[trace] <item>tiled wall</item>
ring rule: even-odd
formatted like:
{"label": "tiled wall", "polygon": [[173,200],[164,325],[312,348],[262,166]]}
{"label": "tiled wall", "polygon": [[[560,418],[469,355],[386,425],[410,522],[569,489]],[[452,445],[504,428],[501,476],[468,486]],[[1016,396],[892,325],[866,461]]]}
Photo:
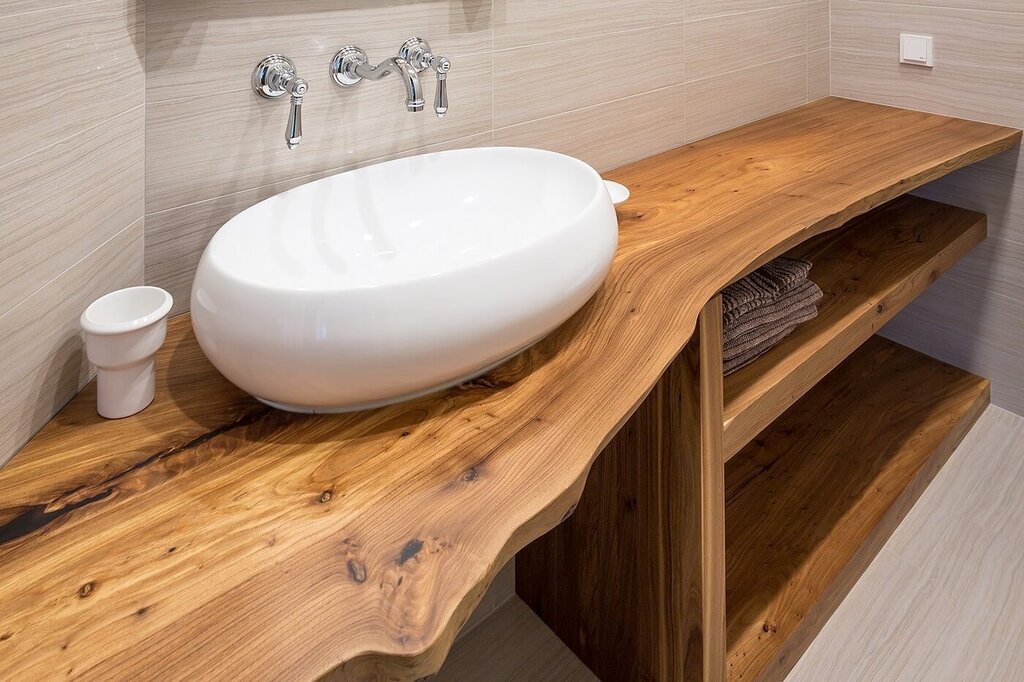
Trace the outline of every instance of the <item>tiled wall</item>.
{"label": "tiled wall", "polygon": [[[203,247],[215,230],[236,212],[288,187],[362,163],[419,151],[488,144],[532,145],[564,151],[607,169],[827,95],[829,86],[828,0],[577,0],[571,3],[535,0],[175,0],[121,0],[0,0],[0,20],[6,53],[18,55],[25,91],[11,89],[0,101],[0,419],[0,465],[90,378],[77,323],[82,308],[102,293],[143,281],[166,287],[176,298],[175,312],[186,311],[192,275]],[[375,61],[390,55],[411,34],[419,34],[455,63],[450,79],[451,113],[440,123],[430,113],[406,114],[397,79],[342,92],[328,82],[327,61],[345,43],[359,43]],[[282,142],[287,105],[258,99],[249,90],[250,71],[260,57],[275,51],[291,56],[312,86],[305,105],[305,137],[298,151],[286,151]]]}
{"label": "tiled wall", "polygon": [[[1024,128],[1024,2],[1020,0],[920,0],[898,1],[832,0],[832,94]],[[986,212],[989,218],[989,238],[884,329],[887,336],[992,379],[994,403],[1024,415],[1024,169],[1024,155],[1017,149],[950,175],[918,191],[924,196]],[[898,64],[898,36],[901,31],[934,35],[935,65],[933,69]]]}
{"label": "tiled wall", "polygon": [[9,67],[17,67],[16,80],[7,85],[0,102],[0,465],[81,387],[90,375],[78,329],[78,317],[85,305],[104,292],[143,281],[144,39],[142,0],[0,0],[0,31]]}
{"label": "tiled wall", "polygon": [[[177,312],[185,311],[193,272],[205,243],[219,226],[241,209],[296,184],[361,163],[413,151],[490,144],[528,145],[567,151],[604,170],[824,96],[828,91],[828,0],[576,0],[572,3],[538,0],[150,0],[147,19],[146,142],[146,280],[174,293]],[[361,46],[375,62],[393,54],[408,36],[419,34],[454,62],[449,81],[451,112],[440,122],[429,111],[414,115],[404,112],[402,88],[394,77],[344,92],[329,83],[326,66],[336,50],[349,42]],[[263,55],[273,52],[288,54],[311,85],[304,106],[304,140],[297,151],[286,150],[282,138],[288,109],[284,102],[259,100],[249,89],[250,70]]]}

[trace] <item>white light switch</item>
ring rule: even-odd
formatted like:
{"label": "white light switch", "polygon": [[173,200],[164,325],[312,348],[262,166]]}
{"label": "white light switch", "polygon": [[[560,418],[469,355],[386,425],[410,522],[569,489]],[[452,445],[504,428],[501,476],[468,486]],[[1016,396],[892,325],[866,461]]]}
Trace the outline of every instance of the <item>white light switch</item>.
{"label": "white light switch", "polygon": [[909,34],[900,34],[900,61],[903,63],[932,67],[933,65],[933,40],[932,36]]}

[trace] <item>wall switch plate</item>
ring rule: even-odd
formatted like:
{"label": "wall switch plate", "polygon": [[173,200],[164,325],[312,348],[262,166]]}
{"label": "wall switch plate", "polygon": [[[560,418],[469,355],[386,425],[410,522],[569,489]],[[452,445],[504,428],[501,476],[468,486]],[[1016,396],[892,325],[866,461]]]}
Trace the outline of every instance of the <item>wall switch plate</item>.
{"label": "wall switch plate", "polygon": [[933,66],[933,37],[929,36],[912,34],[900,34],[900,62],[910,64],[931,67]]}

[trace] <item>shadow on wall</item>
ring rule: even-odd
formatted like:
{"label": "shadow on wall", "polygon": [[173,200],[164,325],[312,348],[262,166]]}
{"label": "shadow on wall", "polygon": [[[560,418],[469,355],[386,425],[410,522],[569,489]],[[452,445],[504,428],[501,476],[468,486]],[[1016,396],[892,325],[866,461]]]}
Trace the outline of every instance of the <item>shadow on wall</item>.
{"label": "shadow on wall", "polygon": [[24,430],[27,425],[43,425],[66,404],[68,396],[73,396],[91,375],[91,367],[85,358],[84,343],[81,335],[76,333],[68,337],[50,355],[49,364],[40,368],[37,375],[23,377],[22,381],[29,382],[34,388],[34,394],[25,394],[23,400],[19,400],[20,413],[13,415],[12,422],[18,426],[11,429],[13,441],[8,441],[7,437],[0,438],[0,466],[4,465],[17,451],[36,429]]}
{"label": "shadow on wall", "polygon": [[988,238],[947,273],[881,331],[887,337],[993,380],[993,400],[998,404],[1017,411],[1024,405],[1024,327],[1013,313],[1016,294],[1024,288],[1016,247],[1024,236],[1024,229],[1019,212],[1024,204],[1024,196],[1018,196],[1024,175],[1020,167],[1024,151],[1014,149],[928,184],[914,193],[921,196],[985,213],[988,218]]}
{"label": "shadow on wall", "polygon": [[145,47],[145,39],[146,33],[144,29],[146,13],[145,12],[145,0],[125,0],[129,8],[129,26],[141,27],[144,30],[136,30],[131,37],[135,54],[140,64],[145,65],[146,52]]}

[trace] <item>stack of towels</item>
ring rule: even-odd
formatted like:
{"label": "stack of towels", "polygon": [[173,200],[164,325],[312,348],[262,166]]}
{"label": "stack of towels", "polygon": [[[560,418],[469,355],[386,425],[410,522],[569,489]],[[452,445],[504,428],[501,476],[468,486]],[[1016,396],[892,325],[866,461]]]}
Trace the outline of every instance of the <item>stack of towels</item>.
{"label": "stack of towels", "polygon": [[727,375],[749,364],[776,345],[799,325],[817,316],[817,306],[823,295],[821,289],[808,278],[812,264],[808,261],[779,257],[722,290],[723,318],[723,347],[724,373]]}

